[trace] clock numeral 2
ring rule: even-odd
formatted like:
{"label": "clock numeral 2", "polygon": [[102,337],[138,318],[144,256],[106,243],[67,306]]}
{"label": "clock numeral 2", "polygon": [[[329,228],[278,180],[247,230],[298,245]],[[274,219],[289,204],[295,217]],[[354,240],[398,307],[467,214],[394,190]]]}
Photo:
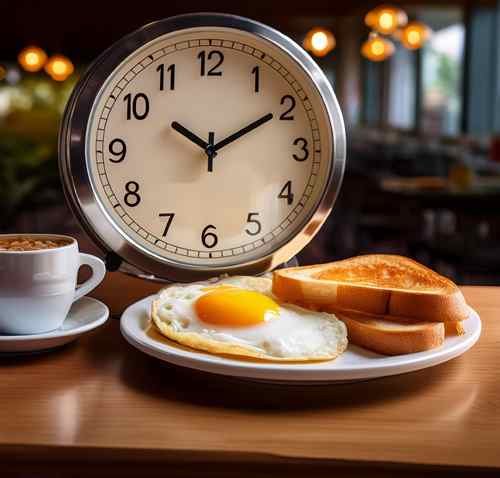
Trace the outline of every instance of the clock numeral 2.
{"label": "clock numeral 2", "polygon": [[300,147],[304,154],[301,156],[297,156],[294,152],[293,156],[293,159],[299,162],[305,161],[308,159],[309,155],[309,151],[307,147],[308,145],[307,140],[304,138],[298,137],[293,143],[294,146],[299,146],[300,143]]}
{"label": "clock numeral 2", "polygon": [[[210,51],[207,55],[205,50],[203,50],[197,56],[200,61],[200,76],[222,76],[222,70],[216,71],[222,64],[224,60],[224,56],[222,52],[215,50]],[[206,65],[207,61],[215,60],[218,59],[218,61],[206,72]]]}
{"label": "clock numeral 2", "polygon": [[133,98],[130,93],[124,96],[124,101],[126,104],[126,119],[129,120],[133,117],[138,120],[142,120],[146,118],[149,112],[149,100],[147,96],[143,93],[137,93]]}
{"label": "clock numeral 2", "polygon": [[287,200],[287,204],[290,205],[293,203],[294,195],[292,191],[292,184],[290,180],[285,183],[278,196],[278,198],[285,199]]}
{"label": "clock numeral 2", "polygon": [[118,138],[114,138],[109,144],[108,149],[111,155],[118,157],[116,158],[109,158],[109,161],[113,163],[118,163],[122,162],[125,158],[127,150],[126,144],[123,139]]}
{"label": "clock numeral 2", "polygon": [[174,91],[175,87],[175,64],[170,65],[166,70],[165,70],[165,66],[164,64],[160,64],[156,69],[157,72],[159,72],[159,87],[160,91],[164,91],[165,89],[165,72],[166,71],[170,74],[169,85],[169,89]]}
{"label": "clock numeral 2", "polygon": [[255,236],[259,234],[261,232],[262,228],[260,221],[259,221],[253,217],[258,217],[259,213],[257,212],[250,212],[252,213],[248,213],[247,219],[247,223],[250,224],[254,224],[255,226],[255,230],[251,230],[248,228],[244,229],[248,235]]}
{"label": "clock numeral 2", "polygon": [[175,213],[160,213],[159,216],[161,218],[167,218],[166,221],[166,222],[162,235],[162,237],[165,237],[167,234],[172,222],[175,215]]}
{"label": "clock numeral 2", "polygon": [[201,236],[201,240],[203,244],[206,248],[212,248],[216,246],[218,242],[218,238],[215,233],[210,231],[210,229],[215,229],[217,228],[213,225],[207,225],[203,230]]}
{"label": "clock numeral 2", "polygon": [[125,186],[126,193],[124,197],[124,203],[130,207],[134,207],[138,205],[141,201],[141,197],[138,193],[139,189],[139,184],[135,181],[128,181]]}
{"label": "clock numeral 2", "polygon": [[296,105],[296,102],[294,97],[290,95],[284,95],[281,99],[280,104],[283,105],[289,105],[287,110],[280,115],[280,120],[294,120],[294,116],[290,114],[294,109]]}
{"label": "clock numeral 2", "polygon": [[254,92],[257,93],[260,91],[260,71],[259,66],[255,66],[252,70],[251,72],[254,76]]}

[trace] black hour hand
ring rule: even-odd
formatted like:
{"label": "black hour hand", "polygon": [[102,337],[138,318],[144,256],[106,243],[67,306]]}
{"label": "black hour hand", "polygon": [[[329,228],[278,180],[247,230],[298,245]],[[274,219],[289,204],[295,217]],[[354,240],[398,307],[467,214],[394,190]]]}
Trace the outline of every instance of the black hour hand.
{"label": "black hour hand", "polygon": [[175,121],[171,123],[171,127],[176,131],[197,145],[204,150],[206,150],[208,143],[186,128],[179,123]]}

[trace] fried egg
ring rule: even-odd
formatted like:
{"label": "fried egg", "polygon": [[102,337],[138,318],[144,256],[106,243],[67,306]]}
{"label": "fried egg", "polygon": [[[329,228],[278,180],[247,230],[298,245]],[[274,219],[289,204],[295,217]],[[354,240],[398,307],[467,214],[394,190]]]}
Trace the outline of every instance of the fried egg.
{"label": "fried egg", "polygon": [[153,302],[151,311],[152,319],[158,330],[168,338],[188,347],[216,354],[224,354],[278,361],[309,361],[334,359],[345,350],[347,343],[347,331],[345,325],[331,313],[311,311],[291,304],[280,303],[271,291],[272,281],[267,278],[237,276],[221,279],[216,282],[202,282],[185,285],[172,285],[162,290]]}

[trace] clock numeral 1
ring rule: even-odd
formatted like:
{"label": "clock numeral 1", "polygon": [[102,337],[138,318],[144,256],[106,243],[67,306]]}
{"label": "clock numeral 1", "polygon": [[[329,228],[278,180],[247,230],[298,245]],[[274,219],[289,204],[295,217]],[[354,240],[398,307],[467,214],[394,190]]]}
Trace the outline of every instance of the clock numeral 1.
{"label": "clock numeral 1", "polygon": [[125,186],[126,193],[124,197],[124,203],[130,207],[134,207],[138,205],[141,201],[141,197],[138,193],[139,189],[139,184],[135,181],[128,181]]}
{"label": "clock numeral 1", "polygon": [[[203,50],[197,56],[200,61],[200,76],[222,76],[222,70],[216,71],[222,64],[224,60],[224,56],[222,52],[215,50],[210,51],[207,55],[205,50]],[[206,72],[206,63],[211,60],[218,61]]]}
{"label": "clock numeral 1", "polygon": [[206,248],[212,248],[216,246],[218,242],[218,238],[214,232],[210,232],[210,228],[215,230],[217,228],[213,225],[207,225],[203,230],[201,236],[201,240],[203,244]]}
{"label": "clock numeral 1", "polygon": [[301,150],[304,154],[301,156],[296,155],[295,153],[292,155],[294,160],[298,161],[299,162],[305,161],[308,159],[309,155],[309,151],[307,147],[308,145],[307,140],[304,138],[300,137],[294,140],[293,144],[294,146],[298,146],[300,145]]}
{"label": "clock numeral 1", "polygon": [[124,96],[124,101],[126,104],[126,119],[129,120],[133,117],[138,120],[142,120],[146,118],[149,112],[149,100],[147,96],[143,93],[137,93],[133,98],[130,93]]}
{"label": "clock numeral 1", "polygon": [[285,183],[278,196],[278,198],[285,199],[287,200],[287,204],[290,205],[293,203],[294,195],[292,191],[292,185],[291,180],[290,180]]}
{"label": "clock numeral 1", "polygon": [[170,74],[169,85],[169,89],[174,91],[175,87],[175,64],[170,65],[166,70],[165,69],[165,65],[164,64],[160,64],[156,69],[157,72],[159,72],[159,78],[160,76],[159,83],[159,87],[160,91],[164,91],[165,89],[165,70],[166,71]]}
{"label": "clock numeral 1", "polygon": [[259,234],[261,232],[262,228],[260,221],[254,218],[260,215],[259,214],[258,212],[250,212],[252,213],[248,213],[247,219],[247,223],[255,225],[254,230],[250,230],[249,228],[246,228],[245,231],[248,235],[255,236]]}
{"label": "clock numeral 1", "polygon": [[284,95],[281,99],[280,104],[283,105],[289,105],[287,110],[280,115],[280,120],[294,120],[294,116],[290,114],[292,112],[296,105],[296,101],[294,97],[290,95]]}
{"label": "clock numeral 1", "polygon": [[126,155],[127,149],[125,141],[119,138],[114,138],[109,144],[108,149],[111,154],[117,158],[109,158],[109,161],[113,163],[119,163],[124,160]]}
{"label": "clock numeral 1", "polygon": [[162,237],[165,237],[167,234],[172,222],[175,215],[175,213],[160,213],[159,216],[161,218],[167,218],[166,221],[166,222],[162,235]]}
{"label": "clock numeral 1", "polygon": [[252,70],[251,72],[254,76],[254,92],[257,93],[260,91],[260,71],[259,66],[255,66]]}

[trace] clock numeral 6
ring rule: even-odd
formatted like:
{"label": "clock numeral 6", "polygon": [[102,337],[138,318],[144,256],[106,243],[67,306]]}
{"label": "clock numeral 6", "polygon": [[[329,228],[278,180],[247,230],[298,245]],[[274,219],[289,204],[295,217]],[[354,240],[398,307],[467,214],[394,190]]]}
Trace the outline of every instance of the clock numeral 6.
{"label": "clock numeral 6", "polygon": [[111,154],[117,158],[109,158],[109,161],[113,163],[119,163],[124,160],[126,155],[127,149],[125,141],[119,138],[114,138],[109,144],[108,149]]}
{"label": "clock numeral 6", "polygon": [[301,156],[297,156],[294,152],[293,156],[293,159],[299,162],[305,161],[308,159],[309,155],[309,151],[307,147],[308,145],[307,140],[304,138],[300,137],[294,140],[293,144],[294,146],[298,146],[300,145],[301,150],[304,154]]}
{"label": "clock numeral 6", "polygon": [[138,120],[142,120],[146,118],[149,112],[149,100],[146,94],[142,93],[137,93],[134,97],[130,93],[124,96],[124,101],[126,104],[126,119],[129,120],[133,117]]}
{"label": "clock numeral 6", "polygon": [[214,232],[210,232],[210,228],[211,229],[215,230],[217,228],[213,225],[207,225],[203,230],[201,236],[201,240],[203,244],[206,248],[212,248],[216,246],[218,242],[218,238]]}
{"label": "clock numeral 6", "polygon": [[252,231],[248,228],[245,229],[246,233],[251,236],[255,236],[259,234],[260,233],[262,229],[260,221],[259,220],[253,218],[259,216],[259,212],[250,212],[252,213],[248,213],[247,219],[247,223],[250,224],[254,224],[256,229]]}
{"label": "clock numeral 6", "polygon": [[296,101],[294,97],[290,95],[284,95],[281,99],[280,104],[283,105],[288,106],[288,109],[281,114],[280,116],[280,120],[294,120],[294,116],[290,114],[294,109],[296,105]]}
{"label": "clock numeral 6", "polygon": [[141,201],[141,197],[138,193],[139,189],[139,184],[135,181],[128,181],[125,186],[126,193],[124,196],[124,203],[130,207],[134,207],[138,205]]}
{"label": "clock numeral 6", "polygon": [[[205,49],[199,53],[197,57],[200,61],[200,76],[222,76],[222,70],[216,71],[222,64],[224,60],[224,56],[222,52],[215,50],[210,51],[207,56]],[[206,62],[211,60],[218,61],[206,72]]]}
{"label": "clock numeral 6", "polygon": [[160,91],[165,91],[165,71],[168,72],[170,76],[169,81],[169,89],[174,91],[175,87],[175,64],[171,65],[165,70],[165,64],[160,64],[156,69],[157,72],[159,72],[159,87]]}
{"label": "clock numeral 6", "polygon": [[285,199],[287,200],[287,204],[290,205],[293,203],[294,195],[292,191],[292,184],[291,180],[290,180],[285,183],[278,196],[278,198]]}
{"label": "clock numeral 6", "polygon": [[175,215],[175,213],[160,213],[159,216],[161,218],[167,218],[166,221],[166,222],[162,235],[162,237],[165,237],[167,234],[172,222]]}

